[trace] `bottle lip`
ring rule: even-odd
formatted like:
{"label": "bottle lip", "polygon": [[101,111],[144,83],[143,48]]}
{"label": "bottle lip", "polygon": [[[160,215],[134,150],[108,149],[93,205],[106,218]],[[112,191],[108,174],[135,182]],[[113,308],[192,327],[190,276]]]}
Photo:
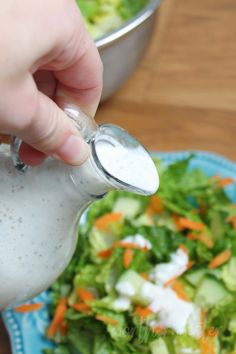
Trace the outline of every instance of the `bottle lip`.
{"label": "bottle lip", "polygon": [[101,124],[98,128],[95,134],[91,137],[90,141],[91,151],[92,157],[98,172],[104,178],[110,182],[114,187],[119,188],[142,195],[146,196],[151,195],[155,193],[159,186],[159,178],[157,173],[157,183],[156,187],[152,190],[146,190],[130,184],[120,179],[109,172],[104,166],[100,160],[97,151],[96,146],[97,142],[101,139],[102,136],[109,136],[109,132],[114,138],[114,131],[117,131],[132,141],[132,143],[142,147],[145,152],[147,153],[147,157],[151,158],[149,151],[135,138],[131,135],[124,129],[116,125],[112,124]]}

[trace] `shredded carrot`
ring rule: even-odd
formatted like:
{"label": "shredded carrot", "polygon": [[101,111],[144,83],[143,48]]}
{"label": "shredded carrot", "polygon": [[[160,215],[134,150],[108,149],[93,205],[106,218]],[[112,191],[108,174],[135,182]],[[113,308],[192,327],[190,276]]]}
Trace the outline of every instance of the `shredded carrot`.
{"label": "shredded carrot", "polygon": [[179,250],[180,249],[187,254],[188,254],[188,250],[186,246],[184,244],[180,244],[179,246]]}
{"label": "shredded carrot", "polygon": [[91,312],[91,310],[90,306],[89,306],[85,303],[76,303],[72,305],[72,306],[76,311],[86,313]]}
{"label": "shredded carrot", "polygon": [[174,214],[172,215],[175,225],[177,231],[181,231],[184,230],[184,227],[181,225],[179,219],[180,221],[180,217],[178,215]]}
{"label": "shredded carrot", "polygon": [[201,312],[201,354],[209,354],[208,351],[209,347],[208,349],[208,344],[206,340],[205,333],[205,325],[206,317],[206,313],[205,309],[202,309]]}
{"label": "shredded carrot", "polygon": [[95,226],[99,229],[103,231],[106,231],[111,224],[117,222],[121,220],[123,216],[122,213],[107,213],[100,217],[95,220]]}
{"label": "shredded carrot", "polygon": [[218,330],[217,329],[212,327],[213,328],[211,328],[206,331],[206,336],[211,337],[216,337],[218,334]]}
{"label": "shredded carrot", "polygon": [[124,268],[127,268],[125,269],[129,268],[130,264],[131,265],[133,259],[134,253],[132,249],[127,248],[127,250],[126,248],[123,254],[123,264]]}
{"label": "shredded carrot", "polygon": [[152,332],[156,333],[157,334],[164,333],[162,332],[166,331],[166,328],[161,326],[157,326],[152,328]]}
{"label": "shredded carrot", "polygon": [[192,240],[198,240],[198,235],[196,234],[190,233],[187,235],[187,239],[188,238]]}
{"label": "shredded carrot", "polygon": [[63,322],[65,313],[67,310],[67,299],[65,298],[61,298],[56,308],[54,316],[52,321],[48,329],[47,335],[49,338],[53,336],[61,323]]}
{"label": "shredded carrot", "polygon": [[178,223],[181,228],[182,226],[182,229],[188,229],[198,231],[203,231],[205,227],[205,225],[203,223],[194,221],[191,220],[183,217],[179,217]]}
{"label": "shredded carrot", "polygon": [[203,336],[202,338],[201,336],[201,354],[215,354],[214,345],[214,337],[207,337]]}
{"label": "shredded carrot", "polygon": [[19,313],[25,313],[29,312],[38,311],[41,307],[42,309],[43,304],[41,303],[33,303],[31,304],[26,304],[19,306],[15,308],[15,311]]}
{"label": "shredded carrot", "polygon": [[141,275],[143,279],[148,280],[149,280],[149,275],[145,272],[141,272],[140,275]]}
{"label": "shredded carrot", "polygon": [[205,309],[201,309],[201,325],[202,337],[204,336],[205,328],[206,315],[206,311]]}
{"label": "shredded carrot", "polygon": [[211,354],[215,354],[215,348],[214,341],[214,337],[210,337],[208,340],[209,344],[209,349],[208,353]]}
{"label": "shredded carrot", "polygon": [[174,282],[179,276],[176,276],[169,279],[169,280],[164,283],[164,287],[167,287],[173,284]]}
{"label": "shredded carrot", "polygon": [[178,297],[182,299],[182,300],[189,301],[189,299],[185,291],[184,286],[180,281],[176,279],[172,284],[172,287],[175,292],[178,296]]}
{"label": "shredded carrot", "polygon": [[235,183],[235,180],[233,178],[229,177],[227,177],[223,178],[217,175],[213,176],[212,175],[212,180],[214,180],[217,184],[220,187],[224,187],[233,183]]}
{"label": "shredded carrot", "polygon": [[229,177],[230,178],[222,178],[217,182],[220,187],[224,187],[229,185],[235,183],[235,180],[234,179]]}
{"label": "shredded carrot", "polygon": [[56,322],[51,322],[51,323],[48,329],[47,333],[47,337],[49,338],[53,337],[57,330],[59,326],[59,324],[54,323]]}
{"label": "shredded carrot", "polygon": [[187,270],[191,269],[196,263],[195,261],[189,261],[187,265]]}
{"label": "shredded carrot", "polygon": [[110,248],[111,249],[106,249],[102,251],[101,251],[96,255],[99,257],[104,259],[109,258],[112,254],[112,249]]}
{"label": "shredded carrot", "polygon": [[148,205],[146,209],[146,214],[150,217],[152,217],[155,213],[153,209],[152,209],[150,205]]}
{"label": "shredded carrot", "polygon": [[148,251],[147,247],[142,247],[138,245],[137,244],[132,242],[118,241],[119,242],[115,242],[112,246],[112,248],[101,251],[96,255],[98,256],[105,259],[110,257],[112,253],[112,249],[114,248],[118,248],[118,247],[126,249],[136,249],[140,250],[144,252],[146,252]]}
{"label": "shredded carrot", "polygon": [[234,215],[230,215],[226,220],[226,221],[231,223],[233,227],[233,229],[235,229],[236,231],[236,216]]}
{"label": "shredded carrot", "polygon": [[207,246],[209,248],[213,248],[214,244],[213,240],[209,238],[206,234],[202,233],[198,234],[189,233],[186,237],[192,240],[197,240],[201,242]]}
{"label": "shredded carrot", "polygon": [[117,241],[119,242],[115,242],[113,245],[114,249],[116,247],[125,248],[134,249],[138,249],[143,251],[146,252],[148,251],[147,247],[142,247],[136,244],[137,243],[122,241]]}
{"label": "shredded carrot", "polygon": [[68,326],[66,322],[67,321],[63,321],[59,326],[59,329],[62,334],[66,335],[68,331]]}
{"label": "shredded carrot", "polygon": [[96,319],[105,323],[106,324],[117,325],[118,323],[118,321],[108,316],[102,315],[98,315],[97,314]]}
{"label": "shredded carrot", "polygon": [[201,354],[210,354],[209,351],[209,346],[207,340],[205,336],[201,337]]}
{"label": "shredded carrot", "polygon": [[78,294],[83,302],[89,301],[93,301],[95,297],[94,298],[94,294],[90,291],[82,288],[77,288],[77,290],[76,290]]}
{"label": "shredded carrot", "polygon": [[231,255],[231,250],[227,249],[219,254],[214,258],[211,261],[208,265],[208,266],[210,269],[214,269],[220,266],[225,263],[230,259]]}
{"label": "shredded carrot", "polygon": [[103,258],[105,259],[110,257],[112,253],[112,249],[118,247],[126,249],[136,249],[140,250],[144,252],[146,252],[148,251],[147,247],[142,247],[138,245],[137,244],[132,242],[118,241],[119,242],[115,242],[112,246],[112,248],[101,251],[97,254],[98,257]]}
{"label": "shredded carrot", "polygon": [[201,354],[215,354],[214,345],[214,338],[218,333],[218,332],[215,328],[211,328],[205,333],[206,314],[206,310],[202,308],[201,313],[201,333],[202,331],[201,340]]}
{"label": "shredded carrot", "polygon": [[144,319],[151,315],[152,314],[153,314],[152,310],[148,308],[149,307],[144,308],[140,306],[136,306],[134,313],[136,315],[142,319]]}
{"label": "shredded carrot", "polygon": [[198,236],[199,241],[200,241],[204,244],[209,248],[213,248],[214,244],[214,241],[205,234],[204,233],[200,233]]}
{"label": "shredded carrot", "polygon": [[162,213],[164,209],[163,203],[160,197],[156,195],[155,195],[151,197],[150,200],[149,204],[147,208],[147,212],[149,215],[158,214]]}

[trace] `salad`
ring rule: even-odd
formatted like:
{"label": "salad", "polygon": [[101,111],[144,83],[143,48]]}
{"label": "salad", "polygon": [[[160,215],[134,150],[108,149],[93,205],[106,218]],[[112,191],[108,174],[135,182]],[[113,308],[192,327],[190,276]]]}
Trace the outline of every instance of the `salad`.
{"label": "salad", "polygon": [[166,167],[156,160],[162,184],[157,194],[151,197],[143,197],[124,192],[110,192],[106,198],[95,203],[88,211],[86,221],[80,229],[78,246],[74,256],[66,270],[51,288],[52,303],[50,308],[51,322],[46,334],[56,345],[56,349],[45,349],[45,354],[179,354],[228,354],[236,352],[236,206],[230,201],[225,192],[225,187],[235,182],[232,178],[210,177],[198,169],[189,170],[190,157]]}
{"label": "salad", "polygon": [[87,28],[91,34],[94,39],[96,39],[117,28],[121,26],[125,22],[134,16],[147,4],[148,0],[76,0],[79,6],[85,21]]}

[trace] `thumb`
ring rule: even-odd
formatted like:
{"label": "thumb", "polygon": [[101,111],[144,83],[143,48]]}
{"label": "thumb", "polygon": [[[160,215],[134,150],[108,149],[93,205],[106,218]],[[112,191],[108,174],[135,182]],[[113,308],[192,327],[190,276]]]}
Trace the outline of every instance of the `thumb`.
{"label": "thumb", "polygon": [[[33,148],[33,150],[39,150],[47,155],[51,155],[56,157],[71,165],[80,165],[88,158],[89,152],[89,147],[83,139],[78,130],[73,123],[63,111],[58,107],[56,103],[47,96],[40,92],[38,92],[38,102],[37,109],[35,113],[27,127],[18,133],[18,136]],[[29,152],[29,149],[22,149],[24,150]],[[26,160],[23,155],[23,160]]]}

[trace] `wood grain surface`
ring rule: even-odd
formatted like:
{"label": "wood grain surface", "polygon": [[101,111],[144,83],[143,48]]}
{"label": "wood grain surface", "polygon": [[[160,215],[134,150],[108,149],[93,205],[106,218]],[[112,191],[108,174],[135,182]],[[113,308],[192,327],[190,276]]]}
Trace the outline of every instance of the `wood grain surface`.
{"label": "wood grain surface", "polygon": [[[99,123],[105,122],[116,123],[127,129],[145,144],[150,150],[166,151],[188,149],[196,149],[212,151],[226,156],[236,161],[236,146],[235,142],[236,130],[236,30],[235,22],[236,12],[236,0],[164,0],[161,9],[151,47],[138,69],[122,89],[110,100],[101,106],[96,117]],[[0,323],[0,354],[11,354],[6,332]]]}

